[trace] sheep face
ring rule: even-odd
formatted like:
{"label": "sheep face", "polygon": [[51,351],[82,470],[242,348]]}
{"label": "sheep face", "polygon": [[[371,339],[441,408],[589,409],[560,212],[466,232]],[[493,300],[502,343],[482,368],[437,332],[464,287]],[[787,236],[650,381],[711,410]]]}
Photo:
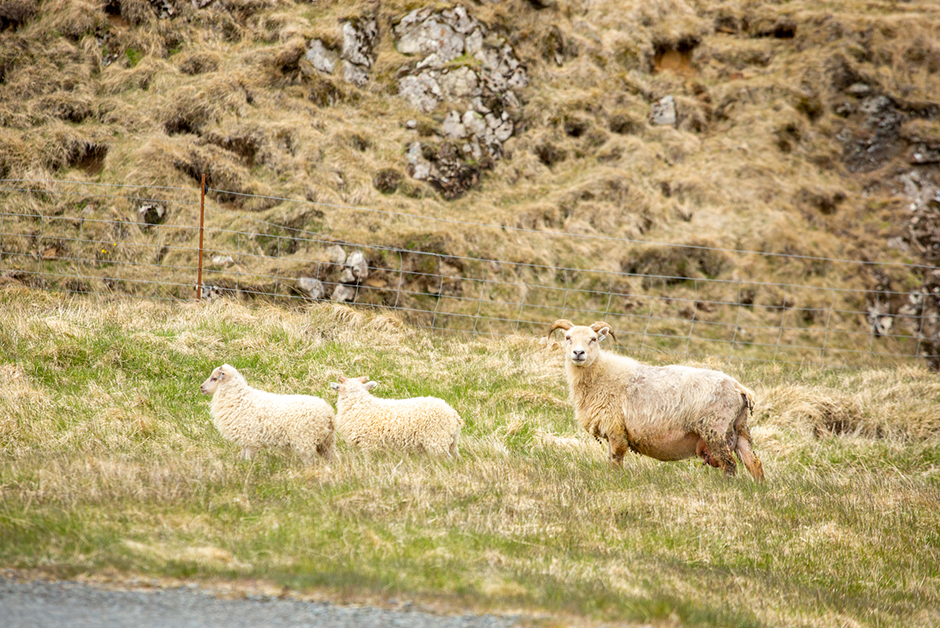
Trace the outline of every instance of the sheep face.
{"label": "sheep face", "polygon": [[200,387],[200,391],[206,395],[213,395],[220,384],[232,375],[232,368],[226,364],[215,369],[210,376]]}
{"label": "sheep face", "polygon": [[332,389],[337,391],[340,395],[349,391],[358,390],[368,391],[377,386],[378,382],[369,380],[369,377],[365,376],[354,378],[347,378],[340,375],[339,383],[333,382],[330,385]]}
{"label": "sheep face", "polygon": [[607,323],[597,322],[590,326],[575,326],[569,321],[563,319],[555,322],[549,332],[550,335],[555,329],[565,329],[565,360],[576,367],[589,367],[595,360],[600,352],[599,344],[609,335],[613,335]]}

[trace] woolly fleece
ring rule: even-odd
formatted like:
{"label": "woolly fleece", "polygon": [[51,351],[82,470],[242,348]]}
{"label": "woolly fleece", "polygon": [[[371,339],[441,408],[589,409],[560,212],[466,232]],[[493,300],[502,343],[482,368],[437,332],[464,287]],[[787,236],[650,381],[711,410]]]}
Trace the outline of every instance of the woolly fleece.
{"label": "woolly fleece", "polygon": [[423,397],[398,400],[377,398],[368,392],[366,385],[368,377],[351,378],[339,377],[336,421],[337,429],[347,442],[368,452],[381,449],[423,451],[435,456],[458,457],[458,443],[463,421],[456,411],[443,400],[433,397]]}
{"label": "woolly fleece", "polygon": [[320,398],[307,395],[280,395],[252,388],[234,367],[224,364],[213,371],[212,375],[200,386],[203,394],[211,394],[210,413],[214,423],[222,436],[243,447],[242,456],[249,459],[261,447],[293,448],[308,464],[316,454],[330,460],[335,451],[334,413],[330,404]]}

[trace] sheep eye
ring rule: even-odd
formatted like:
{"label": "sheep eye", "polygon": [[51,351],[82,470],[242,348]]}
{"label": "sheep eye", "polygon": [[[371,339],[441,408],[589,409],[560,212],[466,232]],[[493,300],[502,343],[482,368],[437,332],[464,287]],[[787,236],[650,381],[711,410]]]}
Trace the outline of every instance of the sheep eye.
{"label": "sheep eye", "polygon": [[591,343],[595,343],[597,340],[596,338],[592,338],[590,341]]}

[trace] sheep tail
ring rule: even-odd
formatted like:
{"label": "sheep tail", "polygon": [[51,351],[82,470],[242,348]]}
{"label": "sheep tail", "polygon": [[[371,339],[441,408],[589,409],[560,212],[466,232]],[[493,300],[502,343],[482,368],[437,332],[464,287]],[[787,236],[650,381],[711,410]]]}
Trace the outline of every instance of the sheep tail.
{"label": "sheep tail", "polygon": [[755,396],[753,391],[737,382],[738,390],[742,396],[748,416],[752,416],[755,405],[754,397]]}

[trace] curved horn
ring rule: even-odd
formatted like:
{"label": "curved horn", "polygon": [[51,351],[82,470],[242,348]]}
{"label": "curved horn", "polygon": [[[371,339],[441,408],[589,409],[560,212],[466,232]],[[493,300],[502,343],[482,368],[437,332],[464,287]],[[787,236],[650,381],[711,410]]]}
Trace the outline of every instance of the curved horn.
{"label": "curved horn", "polygon": [[613,338],[615,342],[617,341],[616,337],[611,327],[607,322],[599,321],[594,323],[590,326],[593,331],[597,332],[604,327],[608,327],[608,334]]}
{"label": "curved horn", "polygon": [[546,335],[549,336],[557,329],[562,329],[567,330],[571,329],[574,325],[571,321],[564,319],[559,319],[554,322]]}

